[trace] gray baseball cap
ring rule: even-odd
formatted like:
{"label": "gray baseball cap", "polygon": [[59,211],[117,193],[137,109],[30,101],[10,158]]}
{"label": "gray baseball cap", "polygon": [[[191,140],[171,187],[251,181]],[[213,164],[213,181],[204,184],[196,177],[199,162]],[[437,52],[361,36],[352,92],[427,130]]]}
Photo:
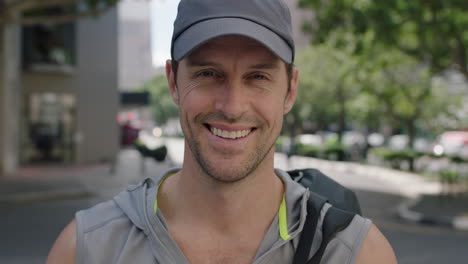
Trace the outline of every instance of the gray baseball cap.
{"label": "gray baseball cap", "polygon": [[177,61],[181,60],[193,50],[210,40],[222,36],[235,35],[247,37],[255,40],[261,43],[269,49],[281,59],[287,63],[293,63],[295,50],[292,34],[291,17],[288,7],[282,0],[181,0],[178,7],[178,13],[174,25],[174,29],[171,46],[171,54],[173,59]]}

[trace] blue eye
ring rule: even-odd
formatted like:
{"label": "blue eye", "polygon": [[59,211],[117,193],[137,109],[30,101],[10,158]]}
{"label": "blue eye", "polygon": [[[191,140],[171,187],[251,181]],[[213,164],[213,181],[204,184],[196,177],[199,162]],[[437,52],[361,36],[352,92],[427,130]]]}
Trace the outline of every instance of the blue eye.
{"label": "blue eye", "polygon": [[211,77],[215,76],[215,73],[212,71],[203,71],[198,74],[198,75],[202,77]]}
{"label": "blue eye", "polygon": [[266,76],[265,76],[261,74],[254,74],[253,77],[254,79],[261,80],[266,80],[267,79]]}

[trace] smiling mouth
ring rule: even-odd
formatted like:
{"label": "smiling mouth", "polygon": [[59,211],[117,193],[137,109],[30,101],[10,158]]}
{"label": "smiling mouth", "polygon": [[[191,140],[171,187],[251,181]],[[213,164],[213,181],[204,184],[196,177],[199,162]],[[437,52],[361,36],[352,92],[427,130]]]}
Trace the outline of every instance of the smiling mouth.
{"label": "smiling mouth", "polygon": [[246,137],[255,129],[253,128],[249,129],[232,131],[228,131],[213,127],[212,126],[206,125],[209,131],[210,130],[213,135],[226,139],[237,139]]}

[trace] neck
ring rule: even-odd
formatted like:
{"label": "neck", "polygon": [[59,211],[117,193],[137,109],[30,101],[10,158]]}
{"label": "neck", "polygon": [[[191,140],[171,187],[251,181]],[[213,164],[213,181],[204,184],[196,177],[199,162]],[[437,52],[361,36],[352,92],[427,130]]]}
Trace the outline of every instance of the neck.
{"label": "neck", "polygon": [[201,169],[189,166],[190,162],[184,162],[184,166],[181,171],[167,179],[160,189],[158,196],[158,203],[168,223],[180,223],[181,221],[195,225],[209,228],[214,232],[238,234],[247,231],[265,233],[276,215],[284,193],[283,183],[275,173],[273,167],[273,151],[271,151],[257,169],[250,175],[235,183],[221,183],[204,174]]}

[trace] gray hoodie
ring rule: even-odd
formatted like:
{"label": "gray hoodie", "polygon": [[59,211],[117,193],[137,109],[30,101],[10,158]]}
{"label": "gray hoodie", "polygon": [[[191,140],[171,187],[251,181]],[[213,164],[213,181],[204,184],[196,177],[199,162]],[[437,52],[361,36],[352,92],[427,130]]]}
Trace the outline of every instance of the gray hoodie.
{"label": "gray hoodie", "polygon": [[[158,184],[165,176],[179,169],[172,169],[154,179],[145,179],[142,183],[129,187],[111,200],[99,204],[89,209],[80,211],[76,214],[77,226],[77,235],[76,264],[130,263],[185,264],[189,263],[176,243],[169,233],[161,210],[155,210],[154,205],[158,190]],[[307,213],[306,205],[309,194],[306,188],[292,180],[284,171],[275,170],[276,174],[281,178],[285,185],[284,213],[278,213],[266,234],[258,250],[253,263],[283,264],[291,263],[299,241],[300,233],[303,227]],[[371,225],[371,221],[356,215],[353,220],[347,228],[340,232],[329,242],[322,259],[322,263],[331,264],[354,263],[363,241]],[[311,251],[311,256],[317,251],[322,239],[321,229],[323,218],[330,206],[326,204],[322,210]],[[280,225],[286,227],[281,230]]]}

